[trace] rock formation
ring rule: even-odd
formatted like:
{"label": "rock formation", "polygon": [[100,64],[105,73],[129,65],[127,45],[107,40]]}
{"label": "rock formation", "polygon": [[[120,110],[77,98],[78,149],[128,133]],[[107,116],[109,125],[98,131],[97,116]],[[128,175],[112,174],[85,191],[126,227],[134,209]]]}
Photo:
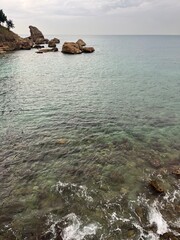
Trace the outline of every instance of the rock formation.
{"label": "rock formation", "polygon": [[65,42],[62,47],[62,53],[71,54],[79,54],[83,52],[86,53],[91,53],[95,51],[96,50],[92,47],[83,47],[87,44],[81,39],[79,39],[76,43],[74,42]]}
{"label": "rock formation", "polygon": [[65,42],[62,47],[62,53],[71,54],[78,54],[82,53],[82,49],[81,51],[78,44],[73,42]]}
{"label": "rock formation", "polygon": [[44,40],[44,36],[41,31],[37,28],[33,26],[29,26],[31,37],[33,41],[33,42],[37,42],[35,41],[42,39],[40,40]]}
{"label": "rock formation", "polygon": [[7,51],[20,50],[30,50],[32,46],[32,43],[30,39],[28,38],[24,38],[24,39],[19,36],[13,32],[2,26],[0,26],[0,52],[3,53]]}

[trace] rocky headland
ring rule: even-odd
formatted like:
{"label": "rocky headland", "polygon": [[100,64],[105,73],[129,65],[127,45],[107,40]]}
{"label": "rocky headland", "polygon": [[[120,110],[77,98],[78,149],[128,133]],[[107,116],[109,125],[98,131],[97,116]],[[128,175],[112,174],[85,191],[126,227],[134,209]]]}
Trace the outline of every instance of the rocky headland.
{"label": "rocky headland", "polygon": [[[35,53],[57,52],[58,51],[57,44],[60,44],[60,40],[58,38],[54,38],[50,40],[44,37],[43,33],[36,27],[34,26],[29,26],[30,32],[30,36],[25,38],[23,38],[18,35],[12,31],[3,26],[0,25],[0,54],[3,54],[10,51],[21,50],[29,50],[32,48],[40,49]],[[67,54],[72,54],[91,53],[95,51],[96,50],[92,47],[86,47],[85,48],[86,44],[82,39],[80,39],[76,42],[65,42],[62,47],[62,53]],[[48,48],[44,48],[44,44],[48,44]]]}

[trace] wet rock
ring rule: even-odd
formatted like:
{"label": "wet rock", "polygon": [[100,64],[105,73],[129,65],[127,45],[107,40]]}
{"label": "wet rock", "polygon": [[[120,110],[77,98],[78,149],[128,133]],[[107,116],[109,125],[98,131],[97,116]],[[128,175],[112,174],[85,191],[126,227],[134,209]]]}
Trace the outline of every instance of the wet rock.
{"label": "wet rock", "polygon": [[128,235],[128,239],[131,239],[135,237],[136,233],[133,229],[129,229],[131,230],[128,230],[127,237]]}
{"label": "wet rock", "polygon": [[92,53],[96,50],[92,47],[84,47],[83,50],[84,53]]}
{"label": "wet rock", "polygon": [[156,192],[161,193],[165,193],[165,191],[166,191],[163,183],[161,183],[163,182],[158,179],[153,179],[155,180],[151,180],[149,183],[149,184]]}
{"label": "wet rock", "polygon": [[152,159],[151,158],[150,163],[152,166],[153,167],[157,168],[161,167],[161,163],[160,160],[156,159]]}
{"label": "wet rock", "polygon": [[166,233],[160,236],[160,240],[179,240],[179,237],[174,235],[172,232],[167,232],[169,233]]}
{"label": "wet rock", "polygon": [[172,166],[171,169],[172,174],[174,174],[178,176],[180,176],[180,166]]}
{"label": "wet rock", "polygon": [[37,44],[36,44],[32,47],[38,49],[44,48],[44,46]]}
{"label": "wet rock", "polygon": [[42,49],[35,53],[42,53],[53,52],[57,52],[58,50],[58,48],[46,48]]}
{"label": "wet rock", "polygon": [[53,233],[49,231],[47,232],[39,238],[41,239],[39,240],[49,240],[53,239]]}
{"label": "wet rock", "polygon": [[65,42],[62,47],[62,53],[69,54],[81,54],[82,52],[82,50],[80,50],[79,45],[77,43],[71,42]]}

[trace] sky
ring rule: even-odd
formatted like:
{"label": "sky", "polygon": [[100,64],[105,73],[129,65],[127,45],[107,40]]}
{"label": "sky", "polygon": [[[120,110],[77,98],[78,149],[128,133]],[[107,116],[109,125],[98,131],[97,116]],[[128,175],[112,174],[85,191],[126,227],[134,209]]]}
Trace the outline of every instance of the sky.
{"label": "sky", "polygon": [[29,34],[28,26],[31,25],[38,27],[44,34],[49,34],[96,35],[96,34],[101,35],[140,35],[152,34],[165,35],[180,35],[180,0],[0,0],[0,10],[2,8],[9,19],[13,19],[15,26],[14,31],[20,34]]}

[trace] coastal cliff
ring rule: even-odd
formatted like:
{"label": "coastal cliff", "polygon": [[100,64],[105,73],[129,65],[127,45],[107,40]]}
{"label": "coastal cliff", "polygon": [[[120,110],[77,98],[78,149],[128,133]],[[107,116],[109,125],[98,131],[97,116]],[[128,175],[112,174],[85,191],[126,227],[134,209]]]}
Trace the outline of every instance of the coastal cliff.
{"label": "coastal cliff", "polygon": [[27,50],[31,49],[32,45],[32,43],[30,39],[28,38],[24,39],[20,37],[20,36],[9,30],[3,26],[0,25],[0,53],[6,52],[6,51],[23,50]]}

